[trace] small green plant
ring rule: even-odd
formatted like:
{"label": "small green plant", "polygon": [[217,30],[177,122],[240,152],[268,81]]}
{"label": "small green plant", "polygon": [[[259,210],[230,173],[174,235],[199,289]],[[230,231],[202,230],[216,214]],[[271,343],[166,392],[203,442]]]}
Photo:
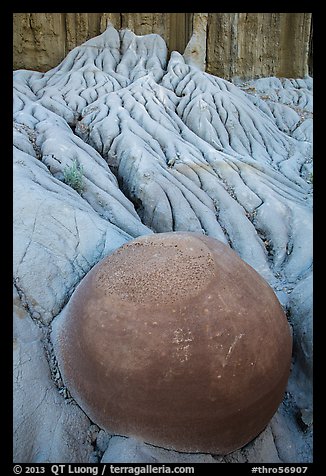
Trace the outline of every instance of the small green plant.
{"label": "small green plant", "polygon": [[83,176],[83,169],[82,165],[78,163],[76,159],[75,158],[72,165],[65,168],[63,172],[64,174],[64,182],[68,185],[70,186],[80,194],[84,189]]}

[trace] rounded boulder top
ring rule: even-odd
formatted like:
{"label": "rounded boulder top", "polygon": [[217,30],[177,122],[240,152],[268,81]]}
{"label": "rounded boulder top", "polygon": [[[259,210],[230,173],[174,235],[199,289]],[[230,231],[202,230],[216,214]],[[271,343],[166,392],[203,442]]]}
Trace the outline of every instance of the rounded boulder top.
{"label": "rounded boulder top", "polygon": [[272,289],[261,276],[226,245],[215,239],[195,233],[173,232],[143,236],[127,243],[97,264],[86,276],[75,290],[62,316],[55,343],[59,365],[64,381],[74,398],[91,420],[111,433],[135,437],[152,444],[180,451],[227,454],[247,444],[265,428],[281,402],[289,375],[292,349],[291,332],[284,313]]}

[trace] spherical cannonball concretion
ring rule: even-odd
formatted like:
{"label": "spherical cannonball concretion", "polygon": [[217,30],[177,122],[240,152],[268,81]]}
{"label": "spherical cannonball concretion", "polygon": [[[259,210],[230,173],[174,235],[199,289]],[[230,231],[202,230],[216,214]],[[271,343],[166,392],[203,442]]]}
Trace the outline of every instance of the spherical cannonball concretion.
{"label": "spherical cannonball concretion", "polygon": [[259,434],[266,426],[281,402],[289,375],[292,346],[290,330],[284,313],[272,289],[260,275],[227,246],[215,239],[195,233],[174,232],[143,236],[124,245],[95,266],[80,283],[66,308],[56,344],[57,356],[64,381],[77,402],[95,423],[112,433],[135,437],[152,444],[180,451],[226,454],[243,446]]}

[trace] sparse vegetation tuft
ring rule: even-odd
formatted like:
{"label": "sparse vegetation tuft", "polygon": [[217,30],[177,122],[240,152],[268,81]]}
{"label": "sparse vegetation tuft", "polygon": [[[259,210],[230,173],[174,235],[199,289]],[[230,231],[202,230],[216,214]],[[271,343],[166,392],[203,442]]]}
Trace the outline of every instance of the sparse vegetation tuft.
{"label": "sparse vegetation tuft", "polygon": [[75,158],[72,165],[65,168],[63,172],[64,174],[64,182],[68,185],[70,186],[80,194],[84,190],[83,173],[83,168],[81,164],[80,165],[76,159]]}

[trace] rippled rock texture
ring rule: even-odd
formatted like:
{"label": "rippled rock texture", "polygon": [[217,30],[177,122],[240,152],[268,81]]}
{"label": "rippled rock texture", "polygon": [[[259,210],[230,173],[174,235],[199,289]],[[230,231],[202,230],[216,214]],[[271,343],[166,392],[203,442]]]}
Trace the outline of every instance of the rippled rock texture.
{"label": "rippled rock texture", "polygon": [[[285,399],[271,423],[255,441],[226,457],[198,455],[198,461],[233,462],[311,462],[312,286],[312,78],[298,80],[271,78],[233,83],[202,72],[188,53],[185,57],[174,51],[169,59],[165,43],[159,35],[136,36],[129,30],[117,31],[110,25],[105,32],[71,51],[60,65],[46,73],[21,70],[14,72],[14,273],[15,301],[17,306],[14,349],[15,371],[15,461],[20,462],[81,462],[114,460],[114,447],[122,444],[129,461],[176,461],[165,451],[155,450],[149,458],[150,447],[129,439],[115,442],[112,438],[89,421],[70,396],[62,381],[50,337],[52,322],[65,306],[77,284],[98,261],[134,237],[158,232],[193,231],[217,238],[229,246],[267,280],[275,291],[293,328],[294,343],[293,368]],[[38,369],[39,401],[33,397],[30,380],[36,365]],[[58,415],[54,432],[52,420],[54,408]]]}

